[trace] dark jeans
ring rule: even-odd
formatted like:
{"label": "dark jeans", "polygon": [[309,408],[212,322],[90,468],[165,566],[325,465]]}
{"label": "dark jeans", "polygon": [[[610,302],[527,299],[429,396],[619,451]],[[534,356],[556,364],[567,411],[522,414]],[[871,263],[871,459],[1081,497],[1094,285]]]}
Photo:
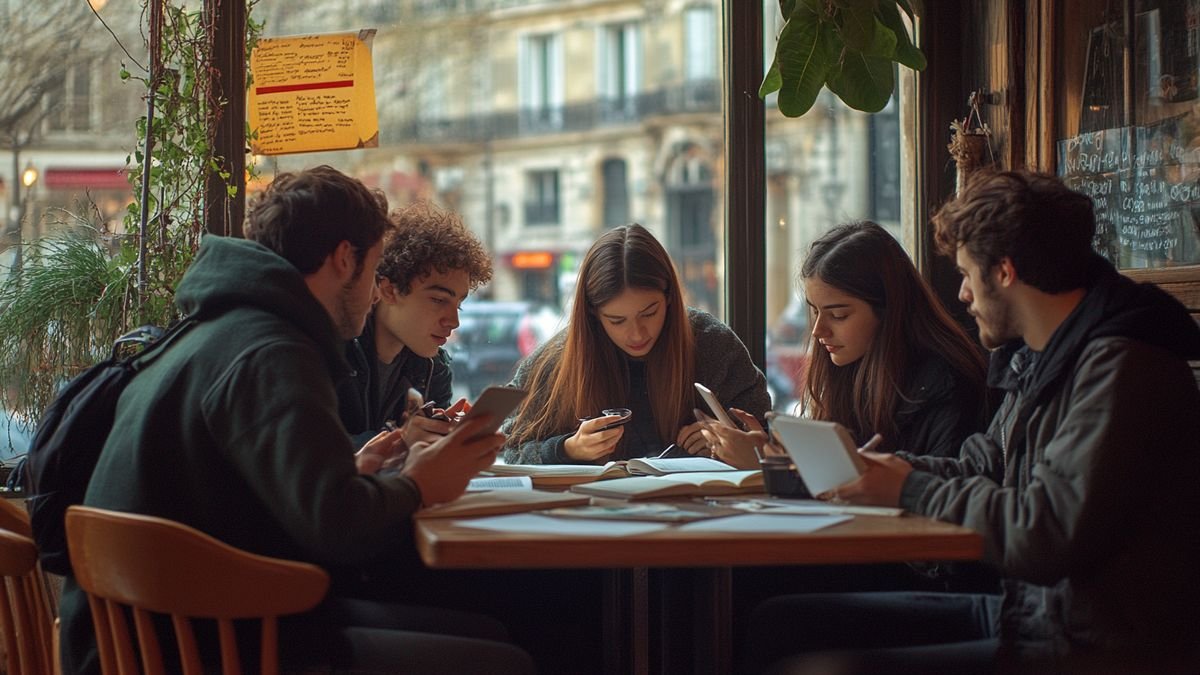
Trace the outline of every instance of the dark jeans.
{"label": "dark jeans", "polygon": [[321,665],[331,667],[334,673],[380,675],[386,673],[407,673],[423,675],[458,675],[462,673],[481,672],[508,675],[530,675],[535,672],[532,660],[522,649],[507,643],[508,635],[502,624],[484,615],[438,608],[369,601],[331,596],[311,613],[282,621],[280,643],[283,663],[295,666]]}
{"label": "dark jeans", "polygon": [[749,625],[742,670],[754,673],[876,673],[969,674],[994,672],[998,640],[995,633],[1001,598],[995,595],[903,592],[867,593],[806,594],[782,596],[766,601],[753,612]]}

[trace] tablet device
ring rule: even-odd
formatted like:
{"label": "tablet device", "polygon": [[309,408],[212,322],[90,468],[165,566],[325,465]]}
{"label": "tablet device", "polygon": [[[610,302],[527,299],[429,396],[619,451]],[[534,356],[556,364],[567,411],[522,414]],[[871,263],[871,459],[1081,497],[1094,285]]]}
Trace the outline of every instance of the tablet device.
{"label": "tablet device", "polygon": [[483,390],[470,409],[462,419],[463,422],[485,413],[493,416],[493,422],[480,431],[476,437],[495,433],[507,417],[512,413],[527,394],[526,390],[513,387],[489,386]]}
{"label": "tablet device", "polygon": [[694,382],[694,386],[717,420],[726,425],[734,429],[742,429],[742,427],[735,423],[726,410],[711,390],[702,384]]}
{"label": "tablet device", "polygon": [[818,495],[857,478],[866,468],[863,460],[858,456],[856,444],[846,428],[834,422],[819,421],[786,415],[776,414],[771,419],[771,431],[783,446],[795,465],[798,473],[811,494]]}

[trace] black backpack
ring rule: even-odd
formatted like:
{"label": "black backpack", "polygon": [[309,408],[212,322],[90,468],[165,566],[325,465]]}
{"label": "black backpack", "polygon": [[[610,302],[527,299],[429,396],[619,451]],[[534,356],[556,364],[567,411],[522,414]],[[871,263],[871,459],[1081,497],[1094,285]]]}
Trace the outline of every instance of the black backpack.
{"label": "black backpack", "polygon": [[[116,339],[109,358],[92,366],[69,382],[56,396],[39,420],[26,457],[13,473],[23,475],[30,496],[27,501],[33,533],[42,566],[47,571],[64,576],[71,573],[65,533],[65,514],[68,507],[82,502],[91,477],[114,421],[117,404],[124,389],[142,367],[196,321],[186,316],[166,330],[155,326],[143,326]],[[140,345],[143,349],[131,355],[121,355],[131,345]]]}

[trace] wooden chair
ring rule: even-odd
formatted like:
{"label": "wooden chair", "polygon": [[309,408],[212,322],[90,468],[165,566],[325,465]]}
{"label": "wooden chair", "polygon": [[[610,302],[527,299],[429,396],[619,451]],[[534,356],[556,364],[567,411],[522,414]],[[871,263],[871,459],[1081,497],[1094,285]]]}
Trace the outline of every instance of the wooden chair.
{"label": "wooden chair", "polygon": [[0,529],[4,529],[26,537],[32,538],[32,532],[29,512],[13,500],[5,498],[0,498]]}
{"label": "wooden chair", "polygon": [[8,675],[49,675],[56,672],[56,634],[53,615],[48,605],[45,588],[37,562],[38,556],[36,546],[30,537],[5,529],[0,529],[0,575],[3,579],[3,590],[0,594],[0,629],[4,650],[4,661]]}
{"label": "wooden chair", "polygon": [[215,619],[217,624],[223,672],[229,675],[241,673],[233,620],[257,618],[261,620],[261,663],[253,671],[270,675],[278,672],[278,616],[308,611],[322,600],[330,583],[326,572],[317,566],[256,555],[228,545],[190,527],[166,519],[72,505],[66,516],[68,547],[77,582],[86,591],[95,625],[99,656],[104,673],[135,673],[139,667],[124,608],[131,609],[143,672],[154,675],[165,671],[152,613],[170,615],[185,675],[203,672],[192,621],[196,619]]}

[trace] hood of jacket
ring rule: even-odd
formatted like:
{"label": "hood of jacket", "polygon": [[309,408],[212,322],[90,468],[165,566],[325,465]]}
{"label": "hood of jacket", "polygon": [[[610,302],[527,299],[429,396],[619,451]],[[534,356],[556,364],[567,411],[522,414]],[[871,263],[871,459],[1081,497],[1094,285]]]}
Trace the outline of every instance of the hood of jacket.
{"label": "hood of jacket", "polygon": [[[1034,368],[1030,390],[1035,401],[1073,366],[1084,347],[1092,340],[1109,337],[1125,337],[1165,349],[1185,360],[1200,360],[1200,327],[1183,306],[1173,297],[1153,284],[1135,282],[1117,272],[1107,260],[1096,254],[1093,261],[1091,282],[1081,302],[1055,331]],[[1017,352],[1029,349],[1022,340],[1016,340],[996,350],[992,356],[989,373],[989,385],[1012,388],[1015,375],[1010,365]]]}
{"label": "hood of jacket", "polygon": [[327,310],[310,291],[302,275],[292,264],[269,249],[253,241],[206,234],[192,264],[182,278],[176,290],[176,303],[185,315],[210,319],[235,309],[253,308],[273,314],[295,326],[319,346],[332,373],[339,374],[348,369],[342,350],[343,343]]}

